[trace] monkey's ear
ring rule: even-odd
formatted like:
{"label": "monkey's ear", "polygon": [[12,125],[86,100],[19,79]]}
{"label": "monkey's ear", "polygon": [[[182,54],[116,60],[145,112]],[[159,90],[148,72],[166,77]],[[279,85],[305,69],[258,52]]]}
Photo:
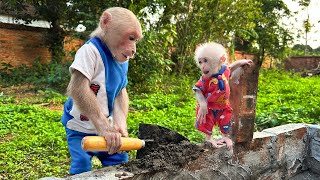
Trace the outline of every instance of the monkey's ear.
{"label": "monkey's ear", "polygon": [[105,11],[102,15],[100,21],[100,26],[103,30],[107,30],[107,29],[109,26],[112,19],[112,15],[108,12]]}

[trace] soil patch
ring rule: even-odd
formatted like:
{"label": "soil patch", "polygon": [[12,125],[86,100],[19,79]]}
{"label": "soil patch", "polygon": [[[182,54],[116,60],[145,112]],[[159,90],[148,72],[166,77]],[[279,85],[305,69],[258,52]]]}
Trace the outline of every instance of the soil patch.
{"label": "soil patch", "polygon": [[146,142],[146,146],[137,152],[137,159],[131,161],[123,166],[125,170],[133,173],[138,174],[142,172],[154,172],[166,170],[171,171],[177,171],[191,161],[197,159],[203,150],[200,146],[192,143],[185,137],[176,132],[166,128],[157,125],[147,124],[140,124],[138,137],[141,139],[153,140],[153,142]]}
{"label": "soil patch", "polygon": [[203,150],[198,146],[187,141],[182,141],[181,143],[175,144],[160,145],[155,149],[147,155],[140,159],[136,159],[131,161],[123,166],[125,170],[131,172],[135,174],[139,174],[143,172],[154,172],[167,170],[170,171],[178,171],[183,167],[189,162],[197,159]]}

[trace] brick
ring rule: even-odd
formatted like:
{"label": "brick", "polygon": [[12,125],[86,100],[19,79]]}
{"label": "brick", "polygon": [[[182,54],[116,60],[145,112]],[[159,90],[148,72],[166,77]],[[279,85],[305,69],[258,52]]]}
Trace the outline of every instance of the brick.
{"label": "brick", "polygon": [[[41,63],[48,63],[51,59],[51,54],[49,51],[48,47],[45,46],[44,42],[45,34],[47,29],[43,28],[37,28],[25,26],[4,23],[0,23],[0,67],[2,63],[8,63],[14,66],[18,66],[24,64],[30,66],[36,58],[41,57]],[[73,60],[73,57],[71,57],[70,52],[78,49],[84,42],[79,39],[71,39],[70,37],[66,37],[65,42],[66,57],[64,61],[69,60]]]}
{"label": "brick", "polygon": [[309,70],[317,68],[317,67],[320,62],[320,56],[305,56],[303,57],[291,57],[287,59],[284,60],[284,68],[287,70],[293,70],[297,72],[301,72],[307,70]]}

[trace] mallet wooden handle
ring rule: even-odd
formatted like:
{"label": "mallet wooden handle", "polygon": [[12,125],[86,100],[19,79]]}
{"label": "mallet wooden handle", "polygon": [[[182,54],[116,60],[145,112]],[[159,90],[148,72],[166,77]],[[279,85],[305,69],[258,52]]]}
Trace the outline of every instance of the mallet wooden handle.
{"label": "mallet wooden handle", "polygon": [[[107,142],[103,136],[87,136],[83,138],[81,144],[83,150],[88,151],[107,151]],[[135,138],[125,137],[121,137],[121,140],[122,144],[120,148],[120,151],[127,151],[134,150],[138,150],[145,146],[145,142],[146,141]]]}

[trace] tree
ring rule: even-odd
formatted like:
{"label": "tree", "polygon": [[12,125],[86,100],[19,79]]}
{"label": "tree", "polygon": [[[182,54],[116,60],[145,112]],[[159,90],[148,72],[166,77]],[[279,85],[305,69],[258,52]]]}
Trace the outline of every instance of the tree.
{"label": "tree", "polygon": [[273,57],[278,58],[284,56],[283,52],[284,52],[286,47],[288,46],[288,42],[292,40],[292,38],[288,29],[286,29],[279,23],[282,16],[289,16],[290,12],[289,10],[282,0],[260,0],[261,4],[260,8],[262,12],[261,16],[254,21],[256,25],[254,31],[258,34],[257,38],[258,50],[258,67],[261,67],[265,56],[269,55]]}
{"label": "tree", "polygon": [[305,45],[304,54],[306,57],[307,53],[308,37],[308,33],[312,32],[311,31],[312,26],[310,22],[309,16],[308,14],[307,20],[306,18],[303,22],[303,26],[305,34]]}
{"label": "tree", "polygon": [[291,49],[291,51],[290,55],[293,56],[304,56],[305,54],[306,49],[308,52],[312,53],[313,51],[312,47],[308,46],[310,45],[295,44]]}
{"label": "tree", "polygon": [[[228,0],[150,0],[133,1],[116,0],[104,1],[94,0],[90,1],[82,0],[75,1],[71,0],[54,0],[50,1],[42,0],[14,0],[6,4],[10,7],[18,12],[20,7],[26,3],[32,4],[36,9],[36,15],[25,14],[17,17],[23,19],[27,22],[39,19],[46,20],[51,23],[50,33],[47,38],[52,46],[52,51],[61,52],[61,42],[63,35],[70,31],[74,32],[77,25],[82,24],[86,27],[86,31],[81,33],[74,33],[83,39],[87,39],[90,32],[96,28],[99,18],[103,10],[112,6],[119,6],[127,8],[133,11],[143,23],[146,44],[153,46],[151,47],[141,45],[142,51],[148,54],[140,54],[137,57],[145,60],[154,65],[152,72],[158,72],[160,68],[164,67],[180,74],[198,72],[193,61],[193,54],[197,44],[208,41],[215,41],[221,43],[230,49],[231,54],[235,48],[255,53],[258,55],[258,64],[260,68],[265,56],[269,55],[276,58],[281,58],[285,56],[287,51],[289,42],[293,40],[290,30],[283,27],[280,20],[284,16],[290,16],[291,12],[282,0],[245,0],[240,1]],[[302,5],[306,6],[310,0],[296,0]],[[149,58],[150,54],[154,55],[157,54],[154,58],[161,58],[156,60]],[[143,65],[132,63],[143,68]]]}
{"label": "tree", "polygon": [[[265,57],[270,56],[278,59],[282,59],[287,56],[288,50],[288,44],[293,41],[293,37],[290,29],[285,28],[285,26],[281,24],[281,18],[284,16],[290,17],[292,12],[288,8],[285,3],[281,0],[261,0],[260,3],[261,3],[260,8],[261,12],[260,16],[257,16],[254,21],[255,25],[254,29],[243,29],[241,32],[237,34],[238,41],[242,41],[245,42],[246,46],[244,50],[258,53],[258,66],[261,66]],[[311,0],[296,0],[302,6],[308,6]]]}
{"label": "tree", "polygon": [[255,16],[259,14],[258,2],[253,0],[240,1],[226,0],[182,0],[176,1],[162,0],[158,0],[155,6],[150,7],[156,10],[153,12],[156,12],[158,8],[162,11],[159,16],[159,20],[154,24],[152,28],[159,33],[168,32],[172,43],[169,48],[175,50],[170,54],[171,58],[174,63],[173,71],[182,74],[198,71],[193,60],[193,54],[197,44],[208,41],[217,41],[228,47],[232,45],[232,38],[229,38],[237,31],[241,28],[253,28],[254,24],[252,22]]}

